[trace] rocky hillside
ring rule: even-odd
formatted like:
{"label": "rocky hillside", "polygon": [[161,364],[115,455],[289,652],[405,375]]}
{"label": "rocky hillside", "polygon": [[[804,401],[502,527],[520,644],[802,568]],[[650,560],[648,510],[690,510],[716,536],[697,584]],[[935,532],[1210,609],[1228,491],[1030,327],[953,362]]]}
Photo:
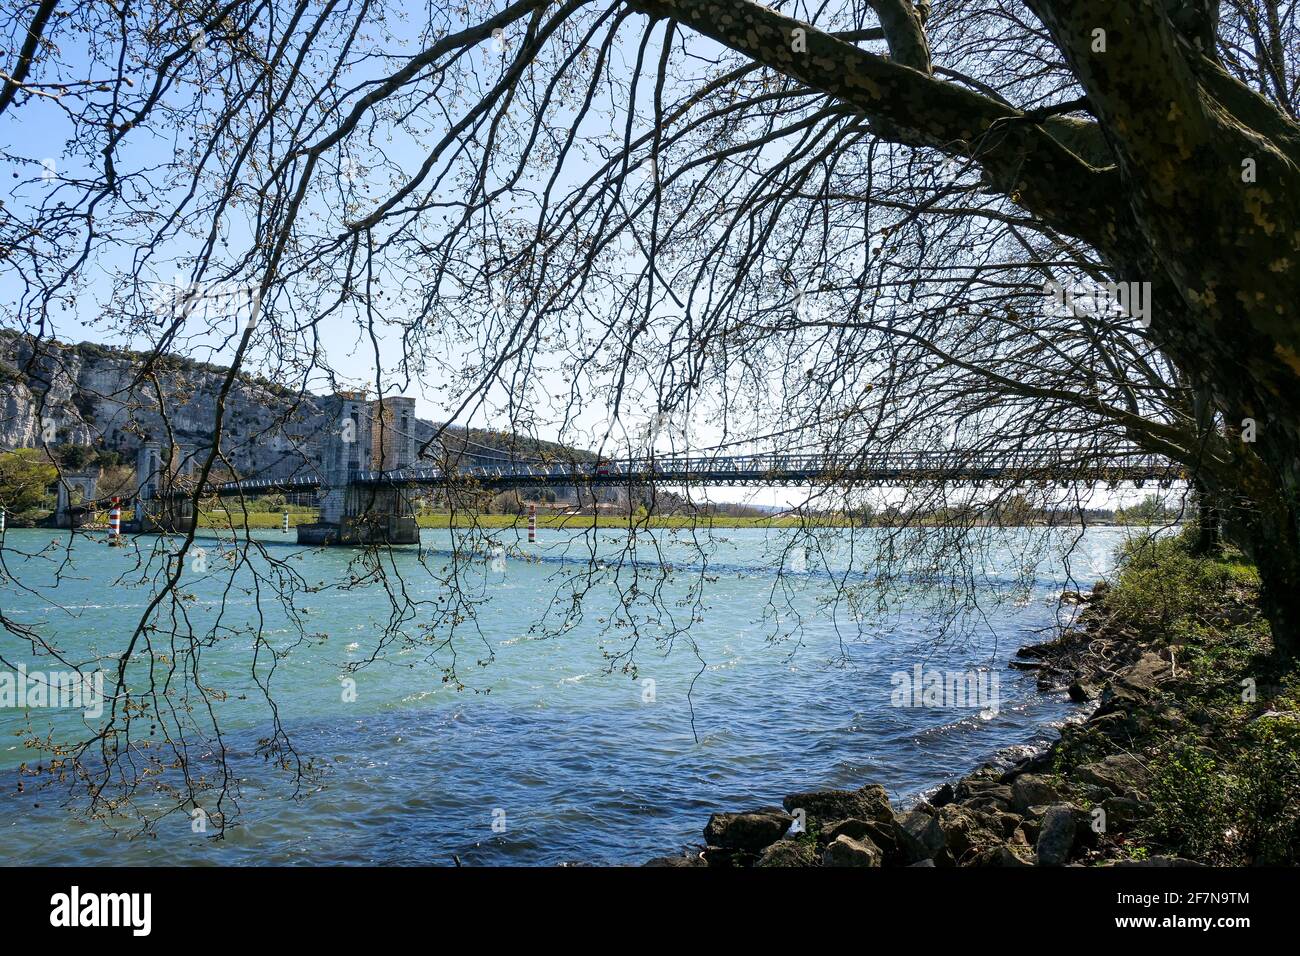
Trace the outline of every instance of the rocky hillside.
{"label": "rocky hillside", "polygon": [[[132,464],[137,450],[146,442],[174,443],[186,448],[210,448],[218,394],[228,369],[173,355],[154,356],[88,343],[69,345],[0,331],[0,450],[42,446],[43,433],[50,446],[81,446],[116,453]],[[312,473],[318,464],[320,437],[338,421],[338,399],[332,396],[302,395],[265,381],[245,376],[237,382],[228,402],[222,450],[238,475],[272,477]],[[512,456],[546,455],[587,459],[592,455],[560,446],[482,430],[448,429],[442,443],[462,456],[465,464],[487,463]],[[435,423],[417,418],[415,429],[417,447],[433,435]],[[155,378],[140,380],[140,373],[150,359]]]}
{"label": "rocky hillside", "polygon": [[[155,357],[156,381],[137,381],[147,356],[93,344],[65,345],[7,333],[0,336],[0,449],[41,446],[43,433],[51,446],[86,446],[119,453],[129,462],[142,443],[171,441],[182,446],[210,448],[218,392],[227,370],[174,356]],[[288,475],[306,467],[314,455],[317,435],[328,421],[328,401],[312,396],[299,397],[267,383],[245,378],[235,385],[227,411],[228,433],[221,446],[234,468],[244,474]],[[160,411],[159,392],[166,415]]]}

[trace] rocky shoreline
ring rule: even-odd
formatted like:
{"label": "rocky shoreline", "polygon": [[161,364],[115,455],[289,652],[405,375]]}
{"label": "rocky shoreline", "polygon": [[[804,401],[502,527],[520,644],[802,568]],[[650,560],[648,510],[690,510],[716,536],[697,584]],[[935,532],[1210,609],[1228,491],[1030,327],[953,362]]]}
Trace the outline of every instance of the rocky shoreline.
{"label": "rocky shoreline", "polygon": [[[1084,605],[1076,625],[1051,642],[1021,648],[1009,666],[1038,672],[1041,691],[1065,691],[1077,702],[1095,702],[1096,708],[1081,724],[1068,725],[1053,745],[1005,770],[989,764],[937,790],[906,811],[895,810],[883,786],[869,784],[858,790],[820,790],[787,795],[779,806],[712,815],[704,829],[705,845],[679,855],[654,858],[646,866],[884,866],[1052,866],[1101,864],[1164,866],[1201,864],[1168,855],[1130,860],[1123,837],[1150,813],[1148,768],[1141,758],[1145,738],[1160,733],[1160,711],[1171,706],[1161,688],[1177,677],[1177,649],[1114,624],[1104,610],[1107,585],[1100,581],[1091,594],[1064,595]],[[1088,760],[1079,760],[1065,741],[1076,735],[1088,736]]]}

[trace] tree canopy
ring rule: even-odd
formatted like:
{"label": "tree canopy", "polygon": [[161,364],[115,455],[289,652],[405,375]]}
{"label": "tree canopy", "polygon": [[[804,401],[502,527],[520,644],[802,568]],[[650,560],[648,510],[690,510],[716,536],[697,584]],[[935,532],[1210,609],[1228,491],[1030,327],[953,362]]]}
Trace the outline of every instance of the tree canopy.
{"label": "tree canopy", "polygon": [[54,497],[49,490],[59,476],[57,470],[40,449],[18,449],[0,454],[0,505],[10,517],[31,518],[33,514],[51,508]]}

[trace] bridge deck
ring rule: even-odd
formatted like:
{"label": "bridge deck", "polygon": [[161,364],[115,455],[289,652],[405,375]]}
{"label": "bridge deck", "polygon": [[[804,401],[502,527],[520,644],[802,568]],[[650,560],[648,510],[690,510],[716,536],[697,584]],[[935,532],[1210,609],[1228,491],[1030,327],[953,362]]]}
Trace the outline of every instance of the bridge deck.
{"label": "bridge deck", "polygon": [[[585,462],[506,462],[496,465],[449,469],[431,466],[384,471],[353,472],[350,483],[361,486],[432,487],[462,484],[491,489],[521,487],[604,486],[640,483],[715,485],[780,485],[850,483],[883,484],[931,481],[979,484],[988,481],[1134,482],[1184,480],[1185,470],[1162,457],[1133,452],[1116,453],[1100,463],[1089,453],[1047,455],[1021,452],[968,454],[953,452],[913,452],[835,460],[819,456],[774,455],[689,457],[677,456]],[[324,486],[317,476],[286,479],[250,479],[213,486],[209,493],[224,497],[314,491]]]}
{"label": "bridge deck", "polygon": [[976,482],[1006,480],[1061,480],[1126,481],[1182,478],[1182,470],[1161,457],[1143,454],[1120,455],[1105,464],[1091,463],[1087,457],[1046,459],[1041,455],[1014,453],[970,456],[949,452],[918,452],[839,460],[816,456],[770,455],[711,457],[671,457],[594,462],[542,464],[520,463],[465,469],[448,473],[437,466],[356,474],[356,483],[404,486],[441,485],[456,482],[475,482],[486,487],[540,486],[577,484],[600,485],[654,482],[665,484],[773,484],[882,483],[920,481]]}

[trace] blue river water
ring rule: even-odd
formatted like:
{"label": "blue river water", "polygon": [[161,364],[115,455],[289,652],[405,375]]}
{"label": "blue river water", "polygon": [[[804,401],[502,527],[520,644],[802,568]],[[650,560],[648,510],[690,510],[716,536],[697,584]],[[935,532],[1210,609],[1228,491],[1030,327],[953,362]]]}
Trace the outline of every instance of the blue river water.
{"label": "blue river water", "polygon": [[[1041,529],[1007,533],[969,582],[977,606],[949,633],[932,614],[943,568],[919,566],[884,619],[871,614],[876,531],[830,531],[809,539],[778,529],[637,532],[633,549],[625,532],[541,530],[535,546],[511,529],[484,541],[426,529],[420,549],[407,548],[379,563],[386,586],[354,551],[301,549],[278,532],[257,532],[245,558],[216,538],[198,538],[181,577],[182,606],[203,645],[201,682],[221,695],[214,707],[238,785],[238,816],[220,840],[196,829],[186,811],[165,816],[150,835],[134,837],[83,815],[85,793],[59,784],[43,786],[19,768],[49,760],[29,740],[73,742],[87,731],[81,711],[0,706],[0,864],[489,864],[635,863],[697,843],[710,811],[776,804],[792,790],[881,783],[902,803],[982,762],[1047,740],[1074,709],[1062,695],[1038,693],[1033,675],[1006,667],[1017,646],[1043,639],[1062,613],[1057,597],[1109,573],[1123,529],[1096,528],[1063,536],[1070,575],[1057,557],[1027,564],[1022,550]],[[101,536],[9,529],[1,551],[0,610],[12,623],[33,629],[83,669],[114,667],[151,600],[172,539],[139,537],[126,548],[106,548]],[[919,667],[981,671],[998,680],[997,707],[897,707],[897,676]],[[269,680],[279,718],[297,753],[312,758],[318,771],[296,795],[291,776],[255,754],[272,718],[256,679],[267,680],[267,647],[283,651]],[[54,671],[60,666],[11,633],[0,633],[0,670]],[[460,593],[471,602],[450,645],[444,640],[450,594],[442,574],[454,560],[461,570]],[[176,657],[170,615],[135,656],[165,664]],[[306,588],[293,598],[308,623],[300,634],[280,604],[284,567]],[[401,638],[384,642],[397,578],[411,611]],[[579,606],[570,593],[576,579],[588,589]]]}

